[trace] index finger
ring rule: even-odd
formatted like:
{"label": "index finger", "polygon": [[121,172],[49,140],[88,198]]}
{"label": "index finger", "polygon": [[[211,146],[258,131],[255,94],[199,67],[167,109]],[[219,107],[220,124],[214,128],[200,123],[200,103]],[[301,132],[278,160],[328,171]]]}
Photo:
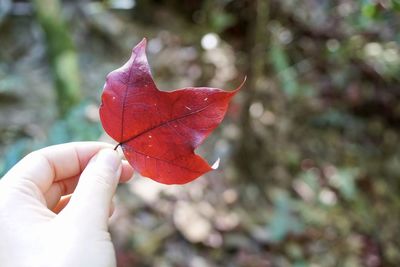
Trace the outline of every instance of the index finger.
{"label": "index finger", "polygon": [[26,179],[34,183],[42,192],[46,192],[54,181],[56,181],[68,178],[73,177],[81,173],[91,158],[100,150],[104,148],[112,148],[111,144],[100,142],[74,142],[51,146],[38,150],[29,154],[25,157],[10,170],[3,179],[6,180],[10,179],[11,177],[19,179]]}

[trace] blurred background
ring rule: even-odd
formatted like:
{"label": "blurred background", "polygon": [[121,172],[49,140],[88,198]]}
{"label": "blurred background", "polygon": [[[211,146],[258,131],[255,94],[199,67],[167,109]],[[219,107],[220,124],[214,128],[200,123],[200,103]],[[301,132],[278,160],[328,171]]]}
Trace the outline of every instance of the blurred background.
{"label": "blurred background", "polygon": [[102,87],[107,73],[120,66],[129,58],[130,50],[144,37],[148,38],[147,53],[155,80],[161,90],[170,90],[187,86],[211,86],[234,90],[247,75],[247,83],[234,99],[223,123],[198,151],[211,163],[220,157],[222,161],[221,168],[185,186],[165,186],[136,175],[132,181],[118,189],[117,208],[112,220],[111,229],[117,252],[119,266],[201,267],[214,266],[247,267],[278,266],[313,267],[324,266],[371,267],[400,265],[400,93],[399,0],[342,0],[330,1],[308,0],[183,0],[105,0],[101,1],[81,0],[0,0],[0,173],[4,173],[28,152],[44,146],[71,141],[101,140],[113,143],[104,133],[99,121],[98,109]]}

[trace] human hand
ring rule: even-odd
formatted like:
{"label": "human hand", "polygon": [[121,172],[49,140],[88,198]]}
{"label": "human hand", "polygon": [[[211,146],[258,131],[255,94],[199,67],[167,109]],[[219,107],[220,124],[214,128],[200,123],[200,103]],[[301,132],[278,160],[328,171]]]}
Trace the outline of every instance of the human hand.
{"label": "human hand", "polygon": [[2,267],[30,267],[45,266],[58,267],[83,266],[87,267],[116,266],[115,254],[108,230],[108,219],[112,205],[112,199],[118,183],[126,181],[133,175],[133,169],[129,164],[121,159],[117,152],[112,150],[110,146],[104,143],[96,142],[82,142],[65,144],[48,147],[29,154],[13,167],[0,181],[0,262]]}

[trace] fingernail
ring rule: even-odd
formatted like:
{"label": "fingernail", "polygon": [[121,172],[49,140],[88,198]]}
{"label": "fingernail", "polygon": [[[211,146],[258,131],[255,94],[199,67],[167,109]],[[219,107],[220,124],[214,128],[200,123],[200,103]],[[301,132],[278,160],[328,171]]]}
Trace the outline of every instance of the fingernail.
{"label": "fingernail", "polygon": [[97,164],[104,164],[109,166],[113,169],[112,170],[116,172],[119,168],[121,164],[121,159],[117,152],[111,149],[104,149],[100,151],[97,156],[96,161]]}

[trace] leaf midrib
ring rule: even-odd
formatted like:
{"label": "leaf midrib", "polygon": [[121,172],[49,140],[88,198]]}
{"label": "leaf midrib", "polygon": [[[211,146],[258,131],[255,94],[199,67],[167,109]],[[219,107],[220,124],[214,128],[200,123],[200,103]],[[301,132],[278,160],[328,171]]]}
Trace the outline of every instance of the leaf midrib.
{"label": "leaf midrib", "polygon": [[162,127],[167,124],[170,123],[177,121],[184,118],[198,113],[201,112],[217,101],[214,101],[210,102],[204,107],[200,109],[183,115],[179,117],[173,118],[165,121],[159,124],[149,128],[131,137],[126,139],[125,141],[122,141],[118,144],[122,145],[135,139],[155,129]]}

